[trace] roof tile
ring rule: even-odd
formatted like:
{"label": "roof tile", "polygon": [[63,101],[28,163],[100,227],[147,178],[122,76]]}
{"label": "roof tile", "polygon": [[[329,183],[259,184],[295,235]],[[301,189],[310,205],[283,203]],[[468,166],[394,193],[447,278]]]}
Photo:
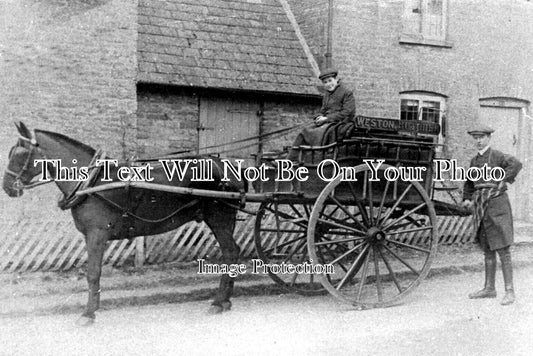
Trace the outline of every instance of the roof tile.
{"label": "roof tile", "polygon": [[280,3],[275,0],[139,0],[139,56],[139,71],[138,80],[159,83],[169,83],[179,85],[281,92],[318,95],[315,79],[305,53]]}

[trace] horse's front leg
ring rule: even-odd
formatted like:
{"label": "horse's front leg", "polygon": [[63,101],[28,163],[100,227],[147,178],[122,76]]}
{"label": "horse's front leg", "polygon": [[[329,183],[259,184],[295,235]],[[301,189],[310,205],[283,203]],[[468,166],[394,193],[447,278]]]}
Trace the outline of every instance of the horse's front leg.
{"label": "horse's front leg", "polygon": [[[227,206],[219,206],[217,211],[216,207],[212,210],[210,214],[206,214],[206,222],[213,232],[220,246],[223,257],[222,262],[226,264],[238,264],[240,250],[233,237],[236,219],[236,212],[233,210],[228,210]],[[212,314],[217,314],[231,309],[231,303],[230,299],[233,293],[234,283],[234,277],[231,277],[227,274],[223,274],[220,281],[219,288],[211,307],[208,312]]]}
{"label": "horse's front leg", "polygon": [[95,311],[99,308],[100,298],[100,281],[102,266],[102,260],[108,238],[106,230],[96,229],[87,233],[86,237],[86,241],[88,256],[87,269],[86,274],[88,285],[88,301],[84,312],[78,320],[78,325],[84,326],[91,325],[95,319]]}

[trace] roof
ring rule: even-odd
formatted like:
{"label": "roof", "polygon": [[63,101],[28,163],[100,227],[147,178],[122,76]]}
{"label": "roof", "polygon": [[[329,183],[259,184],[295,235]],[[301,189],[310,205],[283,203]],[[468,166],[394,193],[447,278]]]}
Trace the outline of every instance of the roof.
{"label": "roof", "polygon": [[294,94],[318,95],[317,82],[308,58],[284,9],[278,0],[139,0],[138,57],[138,81],[142,82],[211,88],[235,89]]}

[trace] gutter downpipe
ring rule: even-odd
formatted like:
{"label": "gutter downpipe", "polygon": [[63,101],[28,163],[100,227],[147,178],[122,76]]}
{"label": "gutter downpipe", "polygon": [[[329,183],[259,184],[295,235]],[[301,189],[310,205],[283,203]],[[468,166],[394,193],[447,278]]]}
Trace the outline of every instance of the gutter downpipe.
{"label": "gutter downpipe", "polygon": [[327,34],[327,38],[325,58],[325,67],[329,69],[332,65],[332,37],[333,15],[333,0],[328,0],[328,13]]}

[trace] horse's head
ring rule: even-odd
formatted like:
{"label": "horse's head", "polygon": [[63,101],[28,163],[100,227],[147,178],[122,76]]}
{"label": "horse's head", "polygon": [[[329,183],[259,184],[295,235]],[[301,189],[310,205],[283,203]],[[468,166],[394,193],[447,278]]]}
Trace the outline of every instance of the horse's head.
{"label": "horse's head", "polygon": [[34,160],[41,157],[37,143],[33,134],[21,121],[16,126],[20,135],[17,144],[11,148],[8,158],[9,160],[4,176],[3,183],[3,190],[11,197],[18,197],[22,195],[25,187],[31,184],[31,180],[36,176],[42,172],[39,166],[35,167]]}

